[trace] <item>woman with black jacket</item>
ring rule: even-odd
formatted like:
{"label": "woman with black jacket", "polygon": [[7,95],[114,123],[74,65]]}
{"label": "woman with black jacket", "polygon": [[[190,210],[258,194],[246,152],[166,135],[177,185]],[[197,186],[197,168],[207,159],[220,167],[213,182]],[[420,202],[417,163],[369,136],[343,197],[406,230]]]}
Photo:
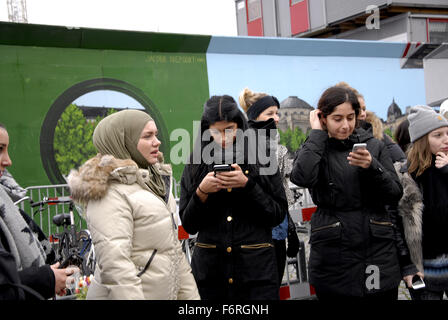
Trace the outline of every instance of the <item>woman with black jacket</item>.
{"label": "woman with black jacket", "polygon": [[[198,234],[191,262],[193,272],[202,299],[217,300],[242,299],[246,300],[279,299],[276,261],[272,238],[272,228],[277,225],[284,219],[287,208],[287,202],[278,171],[272,175],[260,175],[261,169],[250,158],[247,151],[247,144],[236,138],[238,134],[243,134],[248,129],[246,120],[231,96],[212,96],[205,104],[201,122],[200,142],[197,146],[184,170],[181,181],[180,214],[183,226],[189,234]],[[231,164],[232,171],[215,173],[214,164]],[[197,162],[196,152],[201,160]]]}
{"label": "woman with black jacket", "polygon": [[397,171],[405,193],[399,203],[398,209],[403,219],[404,230],[412,261],[418,269],[418,275],[423,278],[426,286],[418,290],[414,290],[410,285],[411,276],[405,279],[413,300],[442,300],[444,295],[448,293],[448,238],[447,234],[448,222],[448,122],[443,116],[427,106],[415,106],[410,109],[409,120],[409,137],[411,144],[407,153],[407,161],[396,165]]}
{"label": "woman with black jacket", "polygon": [[[247,115],[249,127],[257,132],[257,136],[263,141],[266,140],[266,149],[271,161],[267,165],[278,167],[280,175],[287,199],[289,207],[293,205],[295,201],[294,196],[289,187],[289,178],[292,168],[292,159],[289,158],[287,148],[279,143],[278,123],[280,119],[278,113],[280,106],[278,99],[274,96],[263,93],[254,92],[247,87],[240,93],[239,100],[240,105]],[[281,286],[287,259],[287,256],[292,258],[296,257],[299,249],[299,241],[296,230],[296,227],[288,211],[285,218],[279,226],[273,227],[272,234],[273,240],[276,253],[279,282],[279,286]],[[286,245],[287,238],[288,248]]]}
{"label": "woman with black jacket", "polygon": [[[59,269],[59,263],[51,265],[46,264],[46,254],[41,242],[30,226],[21,214],[4,188],[0,185],[0,259],[2,259],[2,266],[11,262],[11,256],[14,260],[17,273],[15,278],[21,279],[19,285],[24,285],[39,294],[31,294],[29,289],[25,294],[20,291],[10,290],[11,286],[6,286],[3,282],[3,276],[0,277],[0,299],[21,299],[50,298],[57,294],[65,294],[65,290],[67,277],[75,271],[71,268]],[[6,168],[13,165],[8,153],[9,141],[9,135],[4,125],[0,124],[0,178]],[[3,297],[4,289],[8,289],[8,293]]]}
{"label": "woman with black jacket", "polygon": [[[308,138],[296,155],[291,176],[291,182],[310,189],[313,201],[319,207],[311,219],[311,247],[309,267],[311,284],[315,287],[318,298],[322,300],[340,298],[396,299],[401,278],[396,242],[395,218],[392,213],[386,210],[386,205],[396,205],[402,194],[402,190],[389,155],[383,142],[373,138],[372,134],[361,128],[356,128],[356,123],[359,112],[359,103],[355,94],[347,88],[333,87],[326,90],[320,98],[317,110],[310,112],[310,121],[312,129]],[[354,143],[366,143],[366,148],[352,151]]]}

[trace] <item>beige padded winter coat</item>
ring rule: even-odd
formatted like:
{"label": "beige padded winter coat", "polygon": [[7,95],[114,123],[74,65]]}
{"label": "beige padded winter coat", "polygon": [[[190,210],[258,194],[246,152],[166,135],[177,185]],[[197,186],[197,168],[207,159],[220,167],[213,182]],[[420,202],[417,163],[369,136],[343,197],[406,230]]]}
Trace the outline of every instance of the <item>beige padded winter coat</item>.
{"label": "beige padded winter coat", "polygon": [[97,261],[94,278],[88,292],[87,299],[156,299],[160,300],[183,299],[199,299],[197,287],[189,265],[181,248],[177,235],[177,229],[173,215],[175,211],[175,202],[171,195],[168,203],[151,192],[144,182],[149,175],[147,170],[139,169],[132,160],[119,160],[109,156],[98,156],[87,161],[78,171],[72,171],[69,177],[69,184],[73,199],[84,206],[87,223],[93,240]]}

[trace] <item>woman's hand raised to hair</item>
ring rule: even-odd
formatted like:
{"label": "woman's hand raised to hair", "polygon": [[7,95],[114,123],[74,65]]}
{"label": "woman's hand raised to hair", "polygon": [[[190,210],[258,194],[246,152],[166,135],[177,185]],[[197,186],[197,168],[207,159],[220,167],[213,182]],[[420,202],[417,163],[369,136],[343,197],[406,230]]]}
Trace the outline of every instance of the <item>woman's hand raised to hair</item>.
{"label": "woman's hand raised to hair", "polygon": [[323,130],[323,126],[322,125],[320,116],[322,115],[321,110],[317,109],[310,112],[310,125],[312,129]]}

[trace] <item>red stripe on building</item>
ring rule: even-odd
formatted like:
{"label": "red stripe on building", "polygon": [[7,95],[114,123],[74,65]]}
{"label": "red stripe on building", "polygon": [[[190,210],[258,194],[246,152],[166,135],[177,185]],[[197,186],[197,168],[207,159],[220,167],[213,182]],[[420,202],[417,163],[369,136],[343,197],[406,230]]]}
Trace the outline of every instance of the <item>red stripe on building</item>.
{"label": "red stripe on building", "polygon": [[[246,0],[246,16],[247,26],[248,36],[262,36],[264,35],[263,24],[262,3],[262,1],[252,1],[252,3],[249,2],[251,1]],[[254,6],[259,8],[259,11],[255,10],[257,13],[255,17],[251,20],[249,14],[250,6]],[[259,17],[258,15],[259,12]]]}
{"label": "red stripe on building", "polygon": [[308,0],[303,0],[299,2],[294,1],[290,0],[290,6],[291,26],[291,30],[292,36],[309,30],[310,26],[309,19],[309,9]]}
{"label": "red stripe on building", "polygon": [[405,58],[408,52],[411,45],[411,43],[407,43],[407,45],[402,56],[402,58]]}
{"label": "red stripe on building", "polygon": [[260,18],[251,22],[248,22],[247,27],[249,36],[263,36],[263,22],[262,18]]}

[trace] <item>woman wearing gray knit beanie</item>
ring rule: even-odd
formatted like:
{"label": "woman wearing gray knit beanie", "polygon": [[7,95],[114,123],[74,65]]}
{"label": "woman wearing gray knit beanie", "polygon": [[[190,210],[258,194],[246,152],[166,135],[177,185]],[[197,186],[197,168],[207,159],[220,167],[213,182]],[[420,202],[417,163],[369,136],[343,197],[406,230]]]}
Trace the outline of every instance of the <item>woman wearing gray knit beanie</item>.
{"label": "woman wearing gray knit beanie", "polygon": [[[408,162],[397,169],[400,180],[403,186],[404,194],[399,203],[399,211],[403,218],[403,224],[407,242],[411,255],[411,259],[419,271],[419,275],[423,276],[427,287],[417,290],[409,288],[413,300],[443,300],[443,293],[448,294],[448,236],[446,232],[448,227],[448,120],[428,106],[414,106],[408,116],[411,145],[407,153]],[[405,281],[410,286],[411,276]]]}

